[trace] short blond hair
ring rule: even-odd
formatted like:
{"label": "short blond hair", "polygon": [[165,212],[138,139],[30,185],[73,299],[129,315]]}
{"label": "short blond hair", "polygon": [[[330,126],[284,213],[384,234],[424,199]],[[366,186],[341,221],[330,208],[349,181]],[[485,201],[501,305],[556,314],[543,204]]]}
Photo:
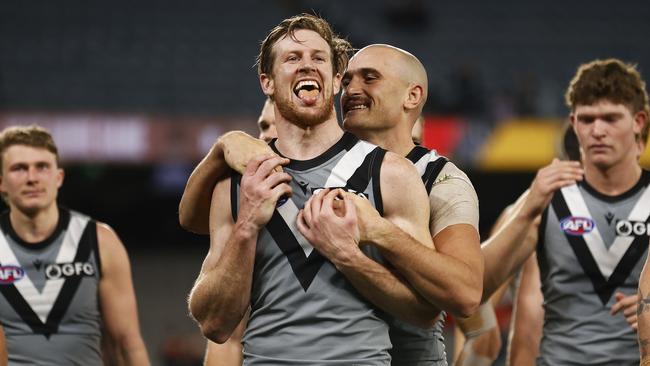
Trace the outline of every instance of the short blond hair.
{"label": "short blond hair", "polygon": [[32,125],[28,126],[11,126],[4,129],[0,134],[0,173],[1,175],[4,154],[9,147],[16,145],[21,145],[45,149],[54,154],[56,158],[57,166],[59,163],[59,156],[57,147],[50,132],[44,128],[36,125]]}
{"label": "short blond hair", "polygon": [[275,26],[261,43],[260,50],[256,62],[258,74],[271,74],[273,68],[275,56],[273,52],[273,48],[277,41],[288,35],[294,40],[296,40],[294,33],[298,30],[310,30],[319,34],[328,44],[331,50],[332,63],[334,73],[343,73],[347,66],[349,55],[352,51],[352,47],[348,41],[335,34],[327,21],[320,17],[309,14],[300,14],[284,20],[279,25]]}

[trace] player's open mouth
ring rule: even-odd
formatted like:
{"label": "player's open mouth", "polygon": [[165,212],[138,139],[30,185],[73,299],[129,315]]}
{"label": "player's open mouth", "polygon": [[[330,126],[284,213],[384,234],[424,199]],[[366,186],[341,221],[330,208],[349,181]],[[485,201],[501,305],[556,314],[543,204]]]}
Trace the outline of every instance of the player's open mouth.
{"label": "player's open mouth", "polygon": [[343,107],[343,114],[345,115],[349,112],[368,109],[369,107],[369,103],[365,101],[360,99],[355,99],[357,100],[350,100],[346,101]]}
{"label": "player's open mouth", "polygon": [[300,80],[295,86],[293,90],[294,94],[303,101],[307,104],[313,104],[316,100],[321,90],[320,84],[314,80]]}

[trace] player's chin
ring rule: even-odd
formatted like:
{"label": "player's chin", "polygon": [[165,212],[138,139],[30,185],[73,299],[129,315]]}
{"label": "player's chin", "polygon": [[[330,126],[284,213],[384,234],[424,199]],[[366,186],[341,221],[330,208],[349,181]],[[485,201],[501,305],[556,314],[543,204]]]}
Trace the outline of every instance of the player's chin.
{"label": "player's chin", "polygon": [[346,117],[343,121],[343,128],[347,131],[356,134],[363,132],[365,124],[365,119],[359,117],[361,116],[354,116],[346,116]]}

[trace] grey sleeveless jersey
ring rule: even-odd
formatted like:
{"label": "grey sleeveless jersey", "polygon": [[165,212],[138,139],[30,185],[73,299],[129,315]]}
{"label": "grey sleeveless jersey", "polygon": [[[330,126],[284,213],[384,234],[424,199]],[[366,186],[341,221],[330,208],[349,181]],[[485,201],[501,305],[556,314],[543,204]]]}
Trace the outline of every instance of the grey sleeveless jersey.
{"label": "grey sleeveless jersey", "polygon": [[[244,365],[390,365],[388,327],[371,304],[363,299],[343,275],[328,261],[315,250],[296,228],[296,215],[310,196],[323,187],[344,187],[349,191],[362,192],[381,213],[382,208],[379,183],[379,172],[385,151],[346,133],[337,143],[320,156],[307,161],[292,161],[283,169],[292,176],[293,197],[280,200],[272,218],[258,236],[252,286],[250,319],[243,338],[244,350]],[[233,176],[231,198],[234,216],[238,200],[238,176]]]}
{"label": "grey sleeveless jersey", "polygon": [[60,208],[59,222],[53,234],[43,242],[31,244],[26,243],[17,236],[10,223],[8,211],[0,217],[2,233],[0,240],[0,316],[5,333],[10,365],[102,365],[100,346],[101,333],[100,328],[101,320],[97,295],[100,267],[97,245],[96,224],[86,216]]}
{"label": "grey sleeveless jersey", "polygon": [[596,191],[585,182],[564,188],[555,194],[549,207],[544,214],[540,228],[540,241],[537,249],[545,311],[543,333],[537,365],[639,365],[639,352],[635,332],[627,323],[622,313],[612,316],[609,309],[616,303],[614,293],[619,291],[629,296],[637,292],[639,278],[646,257],[649,240],[650,192],[650,173],[644,171],[639,182],[630,191],[618,196],[606,196]]}
{"label": "grey sleeveless jersey", "polygon": [[[386,320],[390,328],[390,337],[393,347],[390,351],[392,359],[392,365],[401,366],[426,366],[430,365],[447,366],[447,361],[443,333],[445,313],[441,312],[435,325],[429,329],[425,329],[413,326],[386,314]],[[433,150],[429,150],[421,146],[415,146],[406,157],[414,164],[422,179],[428,193],[430,193],[432,186],[443,167],[448,161],[445,157],[440,156]]]}

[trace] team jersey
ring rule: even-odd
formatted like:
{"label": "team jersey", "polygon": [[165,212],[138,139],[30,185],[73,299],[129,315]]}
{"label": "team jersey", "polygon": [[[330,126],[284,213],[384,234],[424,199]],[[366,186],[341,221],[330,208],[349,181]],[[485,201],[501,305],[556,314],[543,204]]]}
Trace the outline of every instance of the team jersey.
{"label": "team jersey", "polygon": [[[411,365],[415,366],[436,365],[442,366],[447,364],[443,332],[445,313],[441,312],[435,325],[429,329],[425,329],[408,324],[391,316],[386,315],[386,320],[390,327],[390,337],[393,347],[390,351],[393,365]],[[448,160],[444,157],[437,155],[435,151],[416,145],[406,157],[412,162],[421,176],[427,192],[429,195],[437,177]]]}
{"label": "team jersey", "polygon": [[[251,311],[247,329],[243,337],[244,365],[390,365],[388,328],[376,309],[362,297],[336,268],[313,248],[296,227],[297,212],[313,194],[322,188],[341,187],[365,196],[381,213],[382,209],[379,181],[379,174],[385,151],[373,145],[359,140],[346,132],[337,143],[318,157],[305,161],[292,160],[283,170],[292,176],[290,184],[294,194],[289,198],[282,198],[269,222],[259,234],[256,249],[251,296]],[[236,175],[231,180],[231,198],[233,216],[236,220],[240,176]]]}
{"label": "team jersey", "polygon": [[[449,225],[465,223],[478,227],[478,205],[475,192],[468,178],[446,158],[437,154],[435,150],[429,150],[421,146],[415,146],[409,153],[406,158],[412,162],[421,176],[432,205],[431,212],[432,227],[434,231],[434,235]],[[446,316],[445,312],[441,312],[435,325],[429,329],[425,329],[411,325],[395,318],[387,315],[386,319],[390,327],[390,337],[393,347],[390,351],[393,360],[392,364],[398,366],[404,365],[421,366],[435,365],[440,366],[448,365],[444,342],[443,329],[445,324],[444,320]],[[448,187],[452,187],[456,194],[450,195]],[[442,185],[448,185],[442,192],[437,192]]]}
{"label": "team jersey", "polygon": [[0,216],[0,293],[0,318],[5,333],[10,365],[102,365],[100,348],[101,330],[101,320],[98,298],[98,284],[101,274],[95,221],[81,214],[59,208],[59,220],[55,230],[50,237],[39,243],[27,243],[20,239],[11,226],[8,211]]}
{"label": "team jersey", "polygon": [[537,253],[544,303],[544,323],[538,365],[639,365],[639,352],[635,331],[628,325],[622,312],[615,315],[610,315],[610,309],[617,302],[613,294],[620,292],[626,295],[636,294],[640,275],[646,257],[649,238],[650,194],[650,173],[644,170],[639,182],[627,192],[617,196],[608,196],[598,192],[586,182],[566,187],[555,193],[551,203],[543,215],[540,227],[540,237]]}

